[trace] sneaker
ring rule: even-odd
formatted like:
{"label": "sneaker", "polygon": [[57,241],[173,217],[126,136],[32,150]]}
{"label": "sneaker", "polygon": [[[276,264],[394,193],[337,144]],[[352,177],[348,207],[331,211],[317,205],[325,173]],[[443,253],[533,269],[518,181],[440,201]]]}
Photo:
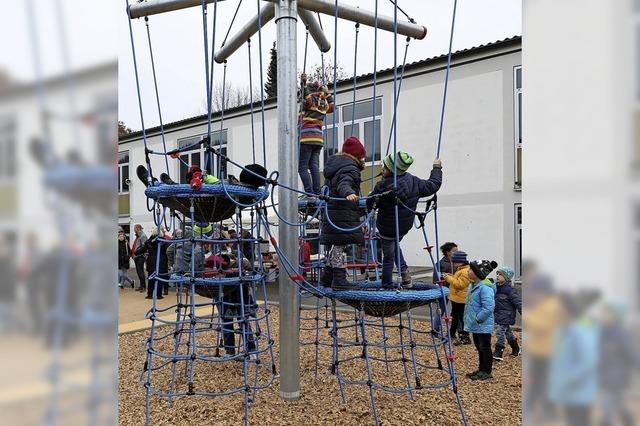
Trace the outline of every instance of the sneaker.
{"label": "sneaker", "polygon": [[118,286],[118,288],[123,289],[124,288],[123,284],[119,283]]}
{"label": "sneaker", "polygon": [[472,344],[472,342],[468,335],[463,335],[465,336],[461,336],[460,339],[461,345],[468,345]]}
{"label": "sneaker", "polygon": [[160,181],[165,184],[170,185],[176,185],[177,183],[170,178],[168,174],[164,173],[161,173],[160,177]]}
{"label": "sneaker", "polygon": [[518,357],[520,355],[521,351],[520,347],[518,344],[517,339],[515,339],[509,342],[509,344],[512,348],[512,352],[510,355],[514,357]]}
{"label": "sneaker", "polygon": [[157,300],[160,300],[165,298],[161,295],[158,295],[157,298]]}
{"label": "sneaker", "polygon": [[257,354],[255,353],[253,353],[249,355],[249,359],[253,361],[257,360],[258,358]]}
{"label": "sneaker", "polygon": [[146,296],[145,299],[153,299],[153,296]]}
{"label": "sneaker", "polygon": [[493,377],[491,373],[487,373],[482,371],[480,371],[474,376],[469,378],[472,380],[482,380],[480,381],[489,380],[493,378]]}
{"label": "sneaker", "polygon": [[402,278],[401,284],[403,289],[410,289],[413,287],[412,278],[409,272],[406,272],[401,274],[401,280]]}
{"label": "sneaker", "polygon": [[497,361],[501,361],[503,360],[503,356],[504,346],[496,345],[495,349],[493,353],[493,359]]}

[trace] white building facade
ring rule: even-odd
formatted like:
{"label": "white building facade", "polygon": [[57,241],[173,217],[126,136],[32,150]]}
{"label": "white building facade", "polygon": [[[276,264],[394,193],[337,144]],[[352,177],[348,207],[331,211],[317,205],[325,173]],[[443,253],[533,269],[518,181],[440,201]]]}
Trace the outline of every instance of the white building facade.
{"label": "white building facade", "polygon": [[[438,196],[439,242],[453,241],[472,258],[494,259],[519,271],[521,255],[521,157],[520,106],[522,97],[521,60],[521,37],[514,38],[458,52],[453,55],[441,153],[443,163],[444,181]],[[406,65],[397,111],[397,148],[411,153],[415,161],[409,172],[421,177],[428,177],[436,151],[446,63],[446,57],[438,57]],[[373,74],[360,76],[357,81],[355,117],[352,116],[352,80],[338,83],[335,125],[331,114],[327,118],[326,147],[332,147],[334,136],[339,148],[344,138],[354,134],[364,142],[370,155],[362,180],[377,174],[389,140],[393,119],[393,69],[377,72],[375,118],[373,114]],[[256,162],[261,163],[266,149],[266,166],[269,171],[277,170],[277,102],[272,99],[266,101],[264,113],[265,140],[263,149],[262,120],[258,103],[254,104],[253,129],[251,125],[250,106],[238,107],[213,116],[213,145],[218,146],[221,140],[229,158],[240,164],[252,164],[255,151]],[[147,230],[154,226],[152,217],[147,208],[143,185],[135,176],[135,167],[146,162],[142,132],[136,132],[119,139],[119,172],[120,224],[127,227],[140,222]],[[207,115],[164,124],[164,141],[167,151],[189,145],[207,133]],[[412,266],[430,265],[421,231],[415,230],[403,239],[402,245],[407,262]],[[162,133],[158,127],[146,130],[147,147],[153,151],[164,152]],[[155,177],[166,171],[165,158],[153,153],[150,157]],[[180,153],[186,162],[204,164],[203,149]],[[169,173],[176,182],[184,173],[178,160],[169,158]],[[238,169],[229,164],[226,172],[239,176]],[[427,220],[430,238],[433,242],[433,221]],[[371,182],[362,184],[365,191],[371,187]]]}

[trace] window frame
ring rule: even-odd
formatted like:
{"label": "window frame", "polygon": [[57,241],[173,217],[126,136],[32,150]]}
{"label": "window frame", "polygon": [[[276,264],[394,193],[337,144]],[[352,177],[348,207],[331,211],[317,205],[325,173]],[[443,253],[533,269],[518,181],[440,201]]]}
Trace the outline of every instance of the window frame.
{"label": "window frame", "polygon": [[[323,133],[325,141],[325,150],[322,152],[326,152],[325,159],[329,156],[333,154],[326,142],[326,135],[332,129],[337,128],[337,141],[344,141],[349,135],[345,135],[345,127],[353,125],[358,127],[358,138],[366,145],[366,141],[363,141],[365,132],[365,123],[379,120],[380,125],[373,128],[379,128],[380,132],[380,149],[375,153],[381,157],[379,159],[369,160],[365,162],[368,165],[378,165],[382,163],[383,155],[381,154],[382,146],[382,138],[385,133],[383,128],[384,124],[384,108],[383,95],[378,95],[375,100],[380,100],[380,109],[376,108],[376,116],[370,115],[365,117],[352,120],[343,120],[344,115],[342,111],[344,107],[348,107],[354,104],[351,101],[341,104],[335,106],[336,112],[336,122],[328,125],[323,125]],[[363,103],[374,101],[374,97],[370,97],[355,101],[355,105]],[[336,152],[340,152],[340,147],[338,143],[336,147]],[[355,114],[355,107],[352,113]],[[333,115],[333,112],[326,116]]]}
{"label": "window frame", "polygon": [[[205,149],[203,145],[198,148],[194,148],[184,151],[182,151],[180,147],[181,141],[184,141],[188,139],[196,139],[201,140],[209,134],[207,133],[198,134],[184,137],[177,139],[177,147],[180,151],[180,157],[187,155],[189,156],[188,164],[192,164],[192,155],[199,155],[200,163],[200,167],[204,170],[205,158]],[[212,140],[215,134],[224,134],[225,136],[223,144],[214,143],[210,146],[215,149],[222,148],[226,154],[228,151],[230,143],[229,138],[230,133],[228,128],[225,128],[217,130],[211,130]],[[177,182],[182,183],[189,183],[187,182],[183,182],[184,178],[181,172],[181,167],[182,163],[180,160],[177,165],[177,169],[176,173],[178,177]],[[224,172],[223,178],[228,177],[228,162],[222,165]],[[214,162],[213,172],[217,177],[217,166],[216,155],[213,156]]]}
{"label": "window frame", "polygon": [[[514,138],[513,150],[514,160],[514,171],[513,184],[515,190],[522,190],[522,153],[523,149],[522,145],[522,109],[521,107],[523,95],[522,74],[522,65],[518,65],[513,68],[513,94],[514,116],[513,120]],[[520,86],[519,88],[517,82],[518,78],[518,72],[520,72]]]}
{"label": "window frame", "polygon": [[[515,203],[514,206],[514,275],[514,281],[519,282],[521,281],[522,267],[522,236],[523,232],[522,221],[522,213],[523,215],[522,203]],[[517,219],[520,217],[520,220]]]}
{"label": "window frame", "polygon": [[[130,183],[125,191],[123,188],[122,173],[123,168],[127,166],[128,174],[128,180],[132,179],[131,178],[130,155],[130,150],[118,151],[118,195],[125,195],[130,193]],[[120,155],[126,154],[127,158],[127,163],[120,163]]]}
{"label": "window frame", "polygon": [[17,181],[18,171],[16,167],[17,161],[17,121],[15,117],[11,116],[0,116],[0,182],[13,182]]}

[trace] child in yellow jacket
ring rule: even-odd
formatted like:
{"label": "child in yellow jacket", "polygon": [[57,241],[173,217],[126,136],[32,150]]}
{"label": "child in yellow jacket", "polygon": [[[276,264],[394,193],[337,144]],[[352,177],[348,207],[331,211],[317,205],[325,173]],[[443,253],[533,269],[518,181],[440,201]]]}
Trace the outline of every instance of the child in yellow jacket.
{"label": "child in yellow jacket", "polygon": [[[466,344],[471,344],[469,333],[464,330],[464,324],[463,320],[467,291],[467,287],[472,283],[468,273],[469,269],[469,264],[467,258],[467,254],[463,251],[457,251],[452,254],[451,259],[452,269],[456,272],[453,274],[443,273],[443,277],[450,289],[449,298],[451,302],[451,314],[452,318],[450,328],[450,337],[454,342],[455,345]],[[457,332],[459,340],[454,340]]]}

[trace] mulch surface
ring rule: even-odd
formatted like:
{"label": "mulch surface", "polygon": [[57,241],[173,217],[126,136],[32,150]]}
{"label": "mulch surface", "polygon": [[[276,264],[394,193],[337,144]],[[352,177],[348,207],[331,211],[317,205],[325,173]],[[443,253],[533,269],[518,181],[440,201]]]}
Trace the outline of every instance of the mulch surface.
{"label": "mulch surface", "polygon": [[[275,425],[338,425],[373,424],[368,386],[346,385],[344,389],[346,403],[342,404],[338,382],[330,372],[331,347],[319,346],[316,370],[316,349],[313,344],[300,347],[301,399],[294,402],[284,402],[279,396],[278,377],[271,386],[258,392],[256,400],[249,408],[249,423]],[[505,355],[504,361],[494,364],[494,379],[475,383],[464,376],[477,368],[477,354],[473,345],[455,346],[458,389],[470,424],[514,425],[521,424],[521,359]],[[451,386],[438,389],[423,389],[416,392],[413,401],[408,394],[393,394],[377,390],[375,396],[380,420],[383,425],[459,425],[462,421]],[[151,401],[151,425],[238,425],[243,423],[243,393],[237,393],[229,396],[219,397],[190,396],[174,399],[171,407],[166,398],[152,396]],[[145,391],[139,380],[145,361],[144,341],[149,335],[149,330],[119,336],[119,423],[125,425],[142,425],[145,421]],[[228,361],[224,363],[199,363],[194,373],[195,389],[219,391],[242,385],[243,362]],[[346,347],[340,351],[340,373],[347,379],[366,380],[366,371],[363,360],[357,356],[361,349]],[[391,363],[388,372],[384,363],[373,361],[372,366],[374,381],[390,386],[407,386],[402,362]],[[154,372],[152,382],[156,388],[167,390],[171,379],[171,363]],[[422,384],[442,382],[448,377],[443,371],[435,369],[418,369]],[[271,331],[275,343],[274,348],[275,364],[278,369],[278,308],[271,306]],[[268,383],[271,376],[269,355],[261,354],[262,366],[257,373],[258,383]],[[415,350],[416,360],[434,366],[436,359],[433,349],[423,348]],[[315,341],[314,320],[304,320],[300,337],[303,342]],[[367,340],[371,342],[381,341],[382,333],[375,327],[369,327]],[[324,321],[320,321],[319,341],[328,344],[330,340]],[[176,382],[177,389],[183,389],[185,384],[184,369],[179,367]],[[341,337],[351,341],[354,337],[353,326],[340,330]],[[158,343],[158,348],[169,353],[173,346],[171,340]],[[390,359],[403,357],[399,349],[391,349],[385,355]],[[200,334],[200,343],[214,345],[215,338]],[[415,331],[426,330],[424,321],[414,320],[413,326]],[[383,350],[371,348],[370,356],[384,358]],[[390,329],[388,343],[398,342],[398,336],[393,334],[394,329]],[[249,369],[249,377],[256,377],[253,363]],[[340,314],[342,320],[349,321],[354,315]],[[407,363],[411,378],[412,363]],[[313,318],[313,313],[304,316]]]}

